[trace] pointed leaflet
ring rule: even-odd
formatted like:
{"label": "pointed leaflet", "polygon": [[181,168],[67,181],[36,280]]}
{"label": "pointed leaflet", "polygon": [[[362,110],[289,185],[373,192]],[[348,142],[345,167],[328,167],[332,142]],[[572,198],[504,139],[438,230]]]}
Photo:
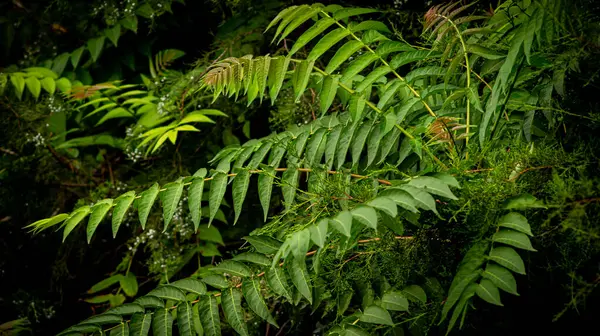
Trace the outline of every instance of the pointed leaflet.
{"label": "pointed leaflet", "polygon": [[145,313],[137,313],[133,314],[130,322],[130,331],[132,335],[138,336],[144,336],[148,335],[150,330],[152,319],[152,313],[143,314]]}
{"label": "pointed leaflet", "polygon": [[159,298],[154,296],[146,295],[139,298],[134,301],[135,303],[139,304],[145,308],[163,308],[165,307],[165,303]]}
{"label": "pointed leaflet", "polygon": [[447,315],[454,305],[458,302],[466,288],[480,276],[478,270],[485,261],[485,254],[489,246],[488,242],[481,242],[474,244],[467,253],[461,262],[450,287],[446,301],[443,307],[441,321],[445,320]]}
{"label": "pointed leaflet", "polygon": [[90,206],[84,206],[79,208],[69,215],[69,216],[65,221],[64,225],[63,238],[63,243],[66,239],[66,238],[75,227],[90,213]]}
{"label": "pointed leaflet", "polygon": [[56,89],[56,85],[55,80],[49,77],[46,77],[41,80],[41,85],[43,89],[47,91],[50,95],[54,94]]}
{"label": "pointed leaflet", "polygon": [[388,311],[381,307],[374,305],[370,305],[372,306],[367,307],[364,311],[360,316],[360,321],[366,323],[381,324],[391,326],[395,325],[394,324],[390,315]]}
{"label": "pointed leaflet", "polygon": [[234,208],[235,213],[234,226],[237,221],[241,212],[243,203],[249,186],[250,180],[250,170],[240,169],[242,170],[238,170],[237,174],[234,179],[232,189]]}
{"label": "pointed leaflet", "polygon": [[428,193],[422,189],[407,185],[403,185],[399,187],[408,193],[413,198],[415,207],[422,209],[427,210],[433,211],[434,213],[438,214],[436,207],[436,203],[434,198]]}
{"label": "pointed leaflet", "polygon": [[306,160],[311,167],[316,164],[320,164],[322,155],[321,151],[321,157],[318,157],[319,148],[321,147],[323,142],[326,142],[326,138],[327,128],[320,128],[312,135],[308,144],[306,154]]}
{"label": "pointed leaflet", "polygon": [[163,285],[151,291],[148,295],[155,296],[159,298],[177,301],[186,301],[186,297],[183,291],[176,287],[168,285]]}
{"label": "pointed leaflet", "polygon": [[265,32],[276,25],[277,23],[291,14],[296,10],[297,10],[298,6],[291,6],[286,8],[279,12],[277,16],[271,21],[265,30]]}
{"label": "pointed leaflet", "polygon": [[111,286],[119,282],[123,279],[123,275],[119,274],[118,274],[111,276],[97,283],[90,288],[87,292],[87,294],[92,294],[100,291],[110,287]]}
{"label": "pointed leaflet", "polygon": [[339,124],[334,127],[329,133],[325,151],[325,161],[328,170],[332,170],[333,168],[336,151],[338,142],[340,138],[341,133],[343,129],[343,125]]}
{"label": "pointed leaflet", "polygon": [[530,236],[533,236],[530,226],[527,220],[524,216],[516,212],[512,212],[500,218],[498,222],[498,226],[504,227],[524,233]]}
{"label": "pointed leaflet", "polygon": [[292,11],[288,12],[290,13],[284,17],[282,17],[281,22],[277,28],[272,41],[271,43],[273,43],[277,37],[282,32],[284,28],[288,26],[288,24],[298,16],[310,8],[308,5],[303,5],[295,7],[294,7]]}
{"label": "pointed leaflet", "polygon": [[312,304],[312,287],[310,283],[310,278],[308,274],[304,260],[298,260],[294,258],[292,263],[290,263],[290,273],[292,282],[302,295],[304,297]]}
{"label": "pointed leaflet", "polygon": [[493,263],[488,263],[485,270],[482,274],[483,278],[490,280],[491,282],[499,288],[507,292],[515,295],[519,295],[517,292],[517,287],[516,280],[510,271],[503,267]]}
{"label": "pointed leaflet", "polygon": [[[295,13],[294,18],[286,27],[282,34],[281,34],[277,43],[279,43],[292,32],[302,24],[319,13],[321,10],[322,5],[316,4],[309,7],[306,10],[302,10]],[[321,30],[322,32],[326,27]]]}
{"label": "pointed leaflet", "polygon": [[416,208],[416,203],[413,197],[409,193],[404,190],[398,188],[390,187],[379,193],[379,196],[384,196],[389,198],[395,202],[395,203],[403,208],[417,214],[418,210]]}
{"label": "pointed leaflet", "polygon": [[489,259],[494,261],[512,271],[516,273],[522,274],[526,274],[523,260],[515,250],[509,247],[502,246],[500,247],[495,247],[490,251]]}
{"label": "pointed leaflet", "polygon": [[368,8],[348,8],[344,9],[341,9],[335,12],[333,16],[334,19],[338,21],[344,19],[348,17],[366,14],[377,12],[377,10]]}
{"label": "pointed leaflet", "polygon": [[271,254],[276,253],[279,249],[282,243],[280,241],[270,237],[266,236],[254,235],[256,236],[247,236],[243,238],[250,243],[258,252],[267,254]]}
{"label": "pointed leaflet", "polygon": [[129,326],[126,322],[120,322],[122,323],[118,325],[110,330],[110,336],[129,336],[129,331],[130,333]]}
{"label": "pointed leaflet", "polygon": [[299,180],[299,171],[297,166],[292,164],[293,165],[288,165],[287,170],[283,173],[282,178],[282,191],[284,199],[286,211],[290,209],[294,202],[295,197]]}
{"label": "pointed leaflet", "polygon": [[268,77],[269,95],[270,96],[272,105],[274,105],[279,92],[282,86],[289,65],[290,59],[289,57],[278,56],[278,57],[271,58]]}
{"label": "pointed leaflet", "polygon": [[342,39],[350,34],[349,30],[342,28],[338,28],[331,31],[324,36],[315,46],[308,55],[307,60],[311,61],[315,61],[327,51],[329,50],[337,43]]}
{"label": "pointed leaflet", "polygon": [[206,294],[207,289],[205,284],[201,280],[192,278],[186,278],[170,283],[170,285],[181,289],[187,292],[196,293],[194,294],[202,295]]}
{"label": "pointed leaflet", "polygon": [[357,57],[357,59],[350,63],[346,69],[342,72],[342,76],[340,80],[342,82],[346,82],[354,77],[362,71],[373,62],[379,59],[377,55],[372,53],[368,53]]}
{"label": "pointed leaflet", "polygon": [[104,35],[99,37],[88,40],[87,45],[89,51],[94,62],[96,62],[102,50],[104,43],[105,39]]}
{"label": "pointed leaflet", "polygon": [[311,226],[309,230],[310,230],[310,239],[318,246],[322,248],[325,244],[325,241],[327,233],[329,220],[325,218],[320,220],[317,224]]}
{"label": "pointed leaflet", "polygon": [[420,286],[415,285],[411,285],[402,289],[402,292],[405,297],[412,301],[419,302],[425,304],[427,300],[427,296],[425,292]]}
{"label": "pointed leaflet", "polygon": [[310,246],[310,231],[308,228],[303,230],[295,232],[291,237],[286,240],[289,242],[290,249],[293,254],[295,259],[300,260],[304,260]]}
{"label": "pointed leaflet", "polygon": [[115,238],[121,224],[126,213],[128,209],[132,203],[135,197],[135,191],[130,191],[120,196],[114,201],[115,205],[112,215],[112,226],[113,238]]}
{"label": "pointed leaflet", "polygon": [[360,49],[364,45],[360,41],[353,40],[346,42],[343,46],[339,48],[335,54],[331,59],[326,67],[325,72],[330,74],[334,72],[337,68],[351,56]]}
{"label": "pointed leaflet", "polygon": [[105,29],[105,34],[113,44],[116,47],[118,43],[118,40],[120,36],[121,28],[120,24],[117,24],[113,26],[113,27]]}
{"label": "pointed leaflet", "polygon": [[194,330],[196,334],[196,335],[203,336],[204,332],[203,327],[200,320],[199,311],[199,306],[200,305],[196,304],[192,307],[192,314]]}
{"label": "pointed leaflet", "polygon": [[339,170],[346,161],[347,152],[348,152],[354,132],[358,124],[356,123],[348,123],[343,129],[341,133],[338,145],[336,149],[336,169]]}
{"label": "pointed leaflet", "polygon": [[381,303],[382,307],[388,310],[399,311],[408,311],[409,305],[408,301],[401,292],[395,291],[391,291],[385,293],[381,299]]}
{"label": "pointed leaflet", "polygon": [[384,134],[385,123],[379,123],[373,127],[371,132],[368,137],[367,142],[367,166],[371,165],[379,151],[379,147],[382,138]]}
{"label": "pointed leaflet", "polygon": [[218,265],[212,268],[211,271],[219,273],[226,273],[234,276],[243,277],[249,277],[252,273],[250,269],[245,265],[236,261],[230,260],[225,260]]}
{"label": "pointed leaflet", "polygon": [[288,54],[291,56],[298,51],[304,46],[321,33],[336,22],[330,18],[323,18],[316,23],[303,33],[296,41]]}
{"label": "pointed leaflet", "polygon": [[35,77],[31,76],[33,77],[28,77],[25,81],[25,83],[32,95],[36,100],[38,99],[41,91],[41,84],[39,80]]}
{"label": "pointed leaflet", "polygon": [[211,181],[209,197],[209,206],[210,212],[209,225],[211,224],[220,206],[226,191],[227,183],[227,174],[219,171],[214,174]]}
{"label": "pointed leaflet", "polygon": [[494,305],[503,306],[500,299],[500,294],[498,289],[493,282],[487,279],[483,279],[478,285],[476,290],[476,294],[481,298],[486,301]]}
{"label": "pointed leaflet", "polygon": [[219,313],[216,296],[211,295],[200,296],[200,300],[198,303],[198,307],[201,323],[207,336],[220,336],[221,334],[220,318]]}
{"label": "pointed leaflet", "polygon": [[268,153],[272,146],[272,142],[266,142],[262,143],[259,149],[255,152],[247,166],[248,169],[255,170],[263,161],[267,153]]}
{"label": "pointed leaflet", "polygon": [[526,250],[535,252],[536,250],[532,246],[530,241],[526,234],[521,232],[507,229],[501,229],[496,232],[492,238],[494,242],[506,244],[515,247]]}
{"label": "pointed leaflet", "polygon": [[377,229],[377,215],[376,210],[369,206],[359,206],[351,211],[352,217],[361,223],[370,228]]}
{"label": "pointed leaflet", "polygon": [[223,241],[222,237],[219,231],[216,227],[207,225],[208,224],[204,224],[198,227],[198,238],[203,241],[213,242],[219,244],[223,246],[225,245]]}
{"label": "pointed leaflet", "polygon": [[323,78],[323,83],[319,97],[320,101],[320,109],[321,115],[324,115],[332,104],[335,98],[339,82],[339,75],[330,75]]}
{"label": "pointed leaflet", "polygon": [[229,284],[226,278],[222,275],[210,275],[202,278],[202,281],[211,286],[218,289],[224,289],[229,287]]}
{"label": "pointed leaflet", "polygon": [[234,330],[238,333],[243,336],[247,336],[248,332],[242,309],[241,302],[242,295],[238,288],[228,288],[222,291],[221,303],[225,317],[227,321]]}
{"label": "pointed leaflet", "polygon": [[183,302],[178,305],[177,310],[177,315],[178,329],[179,335],[184,336],[190,336],[195,335],[194,325],[193,318],[193,313],[192,308],[189,302]]}
{"label": "pointed leaflet", "polygon": [[88,245],[91,241],[91,239],[96,230],[97,227],[104,218],[106,214],[112,206],[113,200],[111,199],[105,199],[97,203],[92,207],[91,212],[88,223],[87,230],[87,237]]}
{"label": "pointed leaflet", "polygon": [[171,336],[173,327],[173,318],[171,314],[170,309],[158,309],[154,314],[152,321],[153,336]]}
{"label": "pointed leaflet", "polygon": [[[341,335],[348,336],[369,336],[370,334],[364,330],[358,327],[352,325],[348,325],[344,327],[343,334]],[[328,335],[336,335],[333,332]]]}
{"label": "pointed leaflet", "polygon": [[421,176],[411,180],[408,184],[417,188],[420,188],[430,193],[448,198],[454,200],[459,200],[450,190],[447,185],[440,180],[436,178],[428,176]]}
{"label": "pointed leaflet", "polygon": [[314,64],[314,60],[310,61],[311,60],[304,60],[299,63],[296,68],[293,74],[292,80],[293,88],[295,96],[295,101],[299,101],[300,96],[303,94],[308,84],[312,71]]}
{"label": "pointed leaflet", "polygon": [[263,266],[268,266],[272,264],[272,260],[267,257],[263,254],[254,252],[244,252],[239,254],[232,258],[232,260],[237,261],[249,262],[252,263]]}
{"label": "pointed leaflet", "polygon": [[[355,166],[359,161],[368,135],[372,125],[373,124],[368,121],[359,126],[356,134],[352,142],[352,150],[351,150],[353,166]],[[352,119],[355,121],[357,119]]]}
{"label": "pointed leaflet", "polygon": [[346,210],[341,212],[332,219],[331,218],[331,223],[334,228],[345,236],[350,238],[351,234],[352,222],[353,218],[352,213]]}
{"label": "pointed leaflet", "polygon": [[80,47],[72,52],[70,56],[71,63],[73,67],[73,68],[77,68],[77,64],[78,65],[82,54],[85,49],[84,47]]}
{"label": "pointed leaflet", "polygon": [[376,198],[366,204],[377,209],[385,213],[394,219],[397,215],[397,207],[396,202],[390,198],[385,196],[380,196]]}
{"label": "pointed leaflet", "polygon": [[381,77],[386,75],[387,74],[393,70],[390,67],[386,66],[381,66],[372,71],[356,86],[355,91],[357,92],[361,92],[363,91]]}
{"label": "pointed leaflet", "polygon": [[472,283],[466,288],[461,296],[459,301],[451,317],[447,331],[446,336],[451,331],[459,316],[462,314],[463,317],[461,323],[461,328],[464,321],[467,305],[471,301],[469,301],[474,295],[477,288],[477,284]]}
{"label": "pointed leaflet", "polygon": [[248,305],[253,312],[263,319],[275,326],[278,327],[276,322],[271,315],[267,306],[264,301],[262,297],[260,284],[258,280],[247,278],[243,280],[242,287],[242,291]]}
{"label": "pointed leaflet", "polygon": [[204,179],[206,175],[206,169],[200,169],[195,173],[191,184],[188,188],[188,205],[196,233],[200,224],[201,212],[201,204],[202,196],[204,188]]}
{"label": "pointed leaflet", "polygon": [[350,113],[351,119],[353,122],[357,122],[361,120],[366,104],[366,100],[364,96],[362,95],[352,95],[349,104],[348,109]]}
{"label": "pointed leaflet", "polygon": [[139,219],[143,230],[145,229],[145,225],[150,212],[152,207],[159,192],[159,187],[158,183],[154,183],[150,188],[140,194],[140,198],[137,203],[138,213]]}
{"label": "pointed leaflet", "polygon": [[269,166],[265,166],[262,173],[260,173],[258,179],[259,199],[263,209],[264,215],[264,220],[266,221],[268,213],[270,206],[270,201],[272,192],[273,182],[275,175],[275,169]]}
{"label": "pointed leaflet", "polygon": [[160,192],[159,194],[163,207],[163,211],[164,227],[163,232],[165,232],[178,206],[183,190],[183,185],[181,177],[178,181],[169,183],[163,187],[164,191]]}
{"label": "pointed leaflet", "polygon": [[62,53],[61,55],[57,56],[54,60],[51,70],[59,76],[62,74],[65,68],[70,56],[68,53]]}
{"label": "pointed leaflet", "polygon": [[110,314],[123,315],[132,315],[136,313],[144,313],[144,308],[140,305],[136,303],[127,303],[125,304],[111,309],[106,312],[106,313]]}
{"label": "pointed leaflet", "polygon": [[125,276],[121,279],[120,280],[120,285],[126,295],[130,297],[134,297],[137,293],[139,288],[136,276],[131,272],[127,272],[126,276]]}
{"label": "pointed leaflet", "polygon": [[377,108],[382,109],[383,109],[392,98],[396,97],[396,93],[400,87],[404,87],[405,83],[403,81],[399,80],[394,80],[393,83],[390,82],[383,93],[380,97],[379,102],[378,100]]}
{"label": "pointed leaflet", "polygon": [[266,274],[267,282],[272,291],[276,294],[284,297],[291,301],[292,295],[290,291],[290,287],[288,282],[286,273],[282,267],[275,267],[267,269]]}

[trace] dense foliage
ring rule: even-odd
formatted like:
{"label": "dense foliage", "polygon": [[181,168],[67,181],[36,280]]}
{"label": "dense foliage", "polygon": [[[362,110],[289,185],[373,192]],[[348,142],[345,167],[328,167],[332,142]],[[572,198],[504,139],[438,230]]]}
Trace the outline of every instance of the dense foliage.
{"label": "dense foliage", "polygon": [[0,278],[2,282],[0,334],[121,335],[286,334],[353,335],[554,333],[593,329],[598,309],[600,239],[598,153],[599,104],[597,94],[600,40],[597,3],[581,0],[506,0],[499,3],[457,1],[434,3],[403,1],[372,3],[370,9],[359,3],[331,4],[240,0],[191,2],[164,0],[15,2],[3,4],[0,24],[3,67],[0,73],[2,122]]}

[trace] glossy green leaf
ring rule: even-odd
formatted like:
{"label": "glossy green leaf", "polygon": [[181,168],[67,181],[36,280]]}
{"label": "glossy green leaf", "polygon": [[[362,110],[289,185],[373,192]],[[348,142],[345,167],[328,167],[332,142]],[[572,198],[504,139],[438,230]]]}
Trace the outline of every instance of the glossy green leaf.
{"label": "glossy green leaf", "polygon": [[159,298],[155,296],[147,295],[145,295],[135,300],[134,302],[139,304],[145,308],[163,308],[165,307],[165,303]]}
{"label": "glossy green leaf", "polygon": [[138,289],[138,284],[136,276],[131,272],[128,272],[124,277],[120,279],[120,283],[121,287],[126,295],[130,297],[133,297],[137,295]]}
{"label": "glossy green leaf", "polygon": [[268,254],[272,254],[276,253],[279,249],[282,243],[276,239],[266,236],[255,235],[257,236],[247,236],[243,238],[250,243],[258,252]]}
{"label": "glossy green leaf", "polygon": [[321,219],[319,222],[314,225],[313,224],[310,228],[310,238],[316,245],[320,247],[324,247],[327,234],[329,220],[325,218],[326,219]]}
{"label": "glossy green leaf", "polygon": [[59,76],[62,74],[66,66],[68,61],[69,61],[70,55],[69,53],[63,53],[55,57],[51,70]]}
{"label": "glossy green leaf", "polygon": [[55,93],[56,87],[56,85],[55,80],[49,77],[45,77],[40,81],[42,88],[46,91],[51,95]]}
{"label": "glossy green leaf", "polygon": [[290,288],[287,275],[283,268],[279,267],[276,267],[267,269],[266,274],[267,283],[273,292],[278,295],[286,298],[291,301],[292,295],[290,291]]}
{"label": "glossy green leaf", "polygon": [[100,314],[91,317],[87,319],[80,323],[81,324],[96,324],[100,325],[111,324],[116,324],[121,322],[122,320],[121,316],[112,314]]}
{"label": "glossy green leaf", "polygon": [[367,205],[371,206],[372,207],[385,213],[394,219],[397,215],[397,207],[396,202],[390,198],[385,196],[380,196],[368,202]]}
{"label": "glossy green leaf", "polygon": [[215,288],[220,289],[228,288],[229,284],[227,280],[224,276],[219,274],[214,274],[216,275],[211,275],[203,277],[202,280],[203,281],[207,284]]}
{"label": "glossy green leaf", "polygon": [[382,307],[388,310],[397,311],[408,311],[409,305],[407,298],[400,292],[396,291],[389,291],[384,294],[381,299],[381,303]]}
{"label": "glossy green leaf", "polygon": [[503,306],[500,299],[500,294],[498,288],[493,282],[487,279],[482,279],[478,286],[476,290],[476,294],[481,298],[486,301],[494,305]]}
{"label": "glossy green leaf", "polygon": [[389,326],[393,326],[394,324],[390,315],[388,311],[381,307],[374,305],[370,305],[372,306],[367,307],[364,311],[360,316],[360,321],[367,323],[388,325]]}
{"label": "glossy green leaf", "polygon": [[516,212],[512,212],[500,218],[498,222],[498,226],[507,228],[521,232],[533,237],[530,226],[527,220],[524,216]]}
{"label": "glossy green leaf", "polygon": [[124,217],[133,201],[135,197],[135,192],[130,191],[116,198],[113,204],[115,204],[114,209],[112,215],[112,226],[113,238],[115,238],[121,224],[124,218]]}
{"label": "glossy green leaf", "polygon": [[140,198],[137,204],[138,212],[138,216],[143,230],[144,230],[149,215],[153,205],[159,192],[160,187],[159,187],[158,183],[154,183],[150,188],[140,194]]}
{"label": "glossy green leaf", "polygon": [[250,183],[250,177],[251,175],[249,170],[242,170],[244,169],[238,171],[233,181],[232,191],[234,208],[235,213],[234,226],[237,221],[242,210],[242,206]]}
{"label": "glossy green leaf", "polygon": [[181,196],[183,192],[183,184],[181,179],[177,180],[179,181],[169,183],[162,187],[166,190],[159,193],[163,208],[163,213],[164,225],[163,232],[165,232],[167,228],[170,223],[173,216],[178,207]]}
{"label": "glossy green leaf", "polygon": [[65,220],[64,224],[63,239],[62,241],[64,242],[69,234],[90,212],[90,206],[84,206],[79,208],[69,215],[69,217]]}
{"label": "glossy green leaf", "polygon": [[91,241],[91,239],[97,228],[97,227],[102,221],[109,210],[111,209],[113,201],[112,199],[106,199],[96,203],[92,208],[88,223],[87,230],[87,239],[88,245]]}
{"label": "glossy green leaf", "polygon": [[369,206],[359,206],[351,211],[352,217],[357,220],[364,225],[373,229],[377,229],[377,214],[374,208]]}
{"label": "glossy green leaf", "polygon": [[184,336],[195,336],[195,332],[194,327],[192,306],[187,302],[181,302],[177,307],[177,322],[179,335]]}
{"label": "glossy green leaf", "polygon": [[308,84],[312,71],[314,64],[314,60],[305,60],[297,64],[296,68],[293,74],[292,83],[296,101],[300,101],[299,100],[301,96],[304,92]]}
{"label": "glossy green leaf", "polygon": [[41,84],[38,78],[32,76],[25,79],[25,83],[28,89],[32,95],[36,100],[38,99],[41,92]]}
{"label": "glossy green leaf", "polygon": [[93,294],[108,288],[113,285],[120,282],[124,275],[118,274],[115,275],[111,276],[97,283],[90,288],[87,292],[87,294]]}
{"label": "glossy green leaf", "polygon": [[154,336],[172,336],[173,326],[173,318],[169,309],[158,309],[154,314],[152,320],[152,330]]}
{"label": "glossy green leaf", "polygon": [[16,75],[12,75],[11,77],[10,75],[10,80],[14,87],[16,96],[20,100],[22,99],[22,95],[25,87],[25,80],[22,76]]}
{"label": "glossy green leaf", "polygon": [[521,232],[508,229],[501,229],[493,235],[492,240],[497,243],[501,243],[522,249],[535,252],[536,251],[533,247],[527,235]]}
{"label": "glossy green leaf", "polygon": [[295,257],[293,261],[290,265],[289,269],[292,282],[302,295],[304,297],[312,304],[312,290],[311,281],[304,260],[297,260]]}
{"label": "glossy green leaf", "polygon": [[320,34],[333,24],[336,22],[330,18],[323,18],[304,32],[296,41],[292,47],[289,53],[290,56],[294,54],[298,51],[317,36]]}
{"label": "glossy green leaf", "polygon": [[109,310],[105,313],[111,314],[122,315],[132,315],[138,313],[144,313],[144,307],[139,304],[135,303],[127,303],[123,305]]}
{"label": "glossy green leaf", "polygon": [[104,45],[105,37],[102,36],[88,40],[87,45],[87,47],[90,52],[93,61],[96,62],[102,50]]}
{"label": "glossy green leaf", "polygon": [[267,306],[264,301],[261,293],[261,289],[259,281],[255,279],[247,278],[243,280],[242,286],[242,290],[244,297],[250,308],[253,312],[263,319],[275,326],[278,327],[276,322],[271,315]]}
{"label": "glossy green leaf", "polygon": [[325,72],[332,74],[340,65],[346,61],[356,52],[364,46],[360,41],[353,40],[346,42],[343,46],[339,48],[331,59],[326,67]]}
{"label": "glossy green leaf", "polygon": [[226,260],[211,269],[213,272],[230,274],[231,275],[241,277],[249,277],[252,273],[250,269],[245,265],[239,262],[231,260]]}
{"label": "glossy green leaf", "polygon": [[272,191],[273,183],[275,175],[275,171],[273,167],[267,166],[263,168],[264,172],[259,174],[258,180],[259,198],[261,204],[263,209],[264,215],[264,220],[266,221],[270,207],[270,202]]}
{"label": "glossy green leaf", "polygon": [[328,136],[325,152],[325,162],[329,171],[333,169],[338,142],[340,139],[341,133],[343,129],[343,125],[336,125],[330,132]]}
{"label": "glossy green leaf", "polygon": [[388,188],[383,191],[379,193],[379,196],[384,196],[391,199],[393,201],[399,206],[414,213],[418,212],[416,205],[415,199],[411,195],[411,194],[404,190],[399,188],[395,188],[391,187],[393,188]]}
{"label": "glossy green leaf", "polygon": [[379,59],[378,55],[371,53],[367,53],[358,57],[352,62],[348,66],[342,73],[341,82],[346,82],[352,79],[362,71],[368,66],[375,61]]}
{"label": "glossy green leaf", "polygon": [[267,266],[271,265],[272,261],[267,257],[263,254],[254,252],[244,252],[239,254],[232,258],[232,260],[237,261],[249,262],[252,263],[263,266]]}
{"label": "glossy green leaf", "polygon": [[433,211],[434,213],[438,214],[436,207],[436,203],[434,198],[428,193],[422,189],[418,188],[408,185],[403,185],[399,188],[410,194],[413,198],[415,207],[422,209],[427,210]]}
{"label": "glossy green leaf", "polygon": [[152,313],[146,313],[148,314],[141,313],[137,313],[132,316],[130,323],[130,334],[138,336],[136,335],[144,336],[148,335],[150,330],[152,319]]}
{"label": "glossy green leaf", "polygon": [[192,278],[186,278],[170,283],[170,285],[178,288],[187,292],[196,293],[194,294],[202,295],[206,294],[207,289],[205,284],[201,280]]}
{"label": "glossy green leaf", "polygon": [[[357,165],[359,161],[362,156],[363,149],[368,135],[371,128],[371,123],[367,122],[360,126],[359,126],[357,131],[353,138],[351,151],[352,157],[353,166]],[[354,118],[353,121],[357,121]]]}
{"label": "glossy green leaf", "polygon": [[416,187],[424,190],[430,193],[448,198],[454,200],[458,200],[458,198],[453,194],[445,183],[438,179],[433,177],[427,176],[421,176],[411,180],[408,185]]}
{"label": "glossy green leaf", "polygon": [[512,271],[516,273],[522,274],[526,274],[524,262],[517,252],[513,248],[502,246],[498,247],[494,247],[490,252],[489,259],[494,261]]}
{"label": "glossy green leaf", "polygon": [[105,29],[104,34],[105,32],[106,37],[108,37],[115,47],[117,46],[121,31],[121,25],[119,24],[115,24],[115,25],[109,28]]}
{"label": "glossy green leaf", "polygon": [[204,224],[199,226],[197,235],[198,239],[202,240],[203,241],[213,242],[219,244],[223,246],[225,245],[221,235],[218,229],[214,226],[210,226],[206,224]]}
{"label": "glossy green leaf", "polygon": [[219,311],[217,303],[217,299],[212,295],[206,295],[200,297],[200,301],[198,303],[198,307],[200,319],[202,325],[207,336],[221,336],[221,329]]}
{"label": "glossy green leaf", "polygon": [[239,334],[243,336],[247,336],[248,332],[241,304],[242,294],[239,289],[235,288],[228,288],[222,291],[221,303],[225,317],[227,321],[234,330]]}
{"label": "glossy green leaf", "polygon": [[155,289],[148,293],[148,295],[153,296],[164,299],[168,299],[176,301],[185,301],[186,299],[185,295],[179,288],[172,286],[168,285],[164,285]]}
{"label": "glossy green leaf", "polygon": [[268,78],[269,94],[271,99],[271,103],[274,105],[277,97],[281,89],[290,61],[289,57],[278,56],[271,59]]}
{"label": "glossy green leaf", "polygon": [[499,288],[507,292],[515,295],[519,295],[517,292],[517,287],[516,280],[510,271],[505,268],[494,263],[488,263],[485,270],[482,274],[483,278],[490,280],[495,285]]}
{"label": "glossy green leaf", "polygon": [[223,172],[216,172],[212,179],[210,184],[209,203],[210,212],[209,225],[210,225],[220,207],[222,201],[225,194],[226,189],[227,185],[227,174]]}
{"label": "glossy green leaf", "polygon": [[411,285],[402,289],[402,293],[403,293],[405,297],[412,301],[416,302],[420,302],[424,304],[425,304],[427,300],[427,296],[424,290],[420,286],[416,285]]}
{"label": "glossy green leaf", "polygon": [[368,8],[360,8],[356,7],[358,8],[349,8],[341,9],[335,12],[333,16],[334,19],[339,21],[340,20],[350,17],[354,16],[367,14],[377,12],[377,10]]}
{"label": "glossy green leaf", "polygon": [[288,166],[287,170],[283,173],[281,181],[282,183],[282,191],[285,203],[286,210],[290,209],[294,202],[298,184],[300,172],[295,165],[290,165],[292,166]]}
{"label": "glossy green leaf", "polygon": [[352,223],[353,217],[350,211],[345,210],[338,213],[335,217],[331,219],[330,223],[331,223],[332,227],[342,234],[347,237],[351,236]]}
{"label": "glossy green leaf", "polygon": [[324,53],[332,48],[336,44],[351,33],[349,30],[342,28],[336,28],[328,33],[322,38],[319,41],[313,48],[309,54],[307,58],[308,61],[315,61],[321,57]]}
{"label": "glossy green leaf", "polygon": [[202,212],[201,209],[202,208],[201,203],[204,186],[204,179],[206,175],[206,169],[202,169],[195,173],[191,184],[188,189],[188,205],[196,233],[200,224],[200,220]]}
{"label": "glossy green leaf", "polygon": [[73,68],[77,68],[78,65],[82,55],[85,49],[85,47],[80,47],[72,52],[70,56],[71,63],[73,67]]}

